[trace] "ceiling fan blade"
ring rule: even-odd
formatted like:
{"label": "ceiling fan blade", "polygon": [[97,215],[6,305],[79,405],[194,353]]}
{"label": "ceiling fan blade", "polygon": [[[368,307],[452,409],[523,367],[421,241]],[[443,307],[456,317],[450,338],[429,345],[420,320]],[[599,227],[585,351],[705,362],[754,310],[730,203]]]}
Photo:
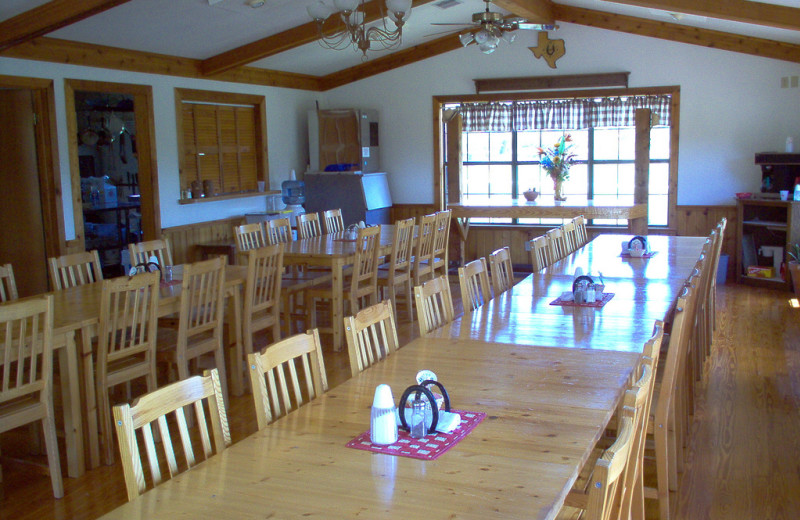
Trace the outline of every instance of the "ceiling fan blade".
{"label": "ceiling fan blade", "polygon": [[429,25],[444,26],[471,26],[475,24],[470,23],[432,23]]}
{"label": "ceiling fan blade", "polygon": [[446,34],[456,34],[460,32],[459,30],[449,30],[445,31],[441,31],[429,34],[424,35],[424,37],[434,37]]}
{"label": "ceiling fan blade", "polygon": [[544,31],[548,31],[558,29],[558,25],[548,24],[522,23],[519,23],[518,26],[519,29],[537,30]]}

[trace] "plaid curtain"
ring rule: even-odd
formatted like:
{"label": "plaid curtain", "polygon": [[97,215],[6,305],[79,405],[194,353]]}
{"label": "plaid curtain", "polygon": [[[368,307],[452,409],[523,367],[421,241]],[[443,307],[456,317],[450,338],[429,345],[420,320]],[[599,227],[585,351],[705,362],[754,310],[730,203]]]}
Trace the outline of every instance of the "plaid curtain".
{"label": "plaid curtain", "polygon": [[667,95],[654,96],[604,97],[606,98],[546,100],[509,103],[476,103],[462,104],[460,108],[463,119],[463,130],[469,132],[501,132],[531,130],[561,130],[582,129],[592,127],[630,127],[635,125],[634,116],[637,108],[648,108],[660,118],[659,125],[666,126],[670,125],[671,107],[671,96]]}

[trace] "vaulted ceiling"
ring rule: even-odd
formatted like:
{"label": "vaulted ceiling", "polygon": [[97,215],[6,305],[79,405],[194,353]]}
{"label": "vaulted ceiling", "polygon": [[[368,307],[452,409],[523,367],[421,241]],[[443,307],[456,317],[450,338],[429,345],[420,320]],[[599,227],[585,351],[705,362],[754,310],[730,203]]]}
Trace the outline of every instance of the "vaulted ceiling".
{"label": "vaulted ceiling", "polygon": [[[435,23],[469,23],[472,13],[484,10],[483,0],[414,0],[411,16],[404,28],[403,45],[396,51],[369,51],[366,61],[357,50],[332,51],[317,45],[317,25],[308,18],[306,7],[317,0],[267,0],[262,7],[253,8],[244,0],[4,0],[0,6],[0,56],[5,56],[143,72],[313,90],[325,90],[447,52],[468,52],[476,49],[463,49],[455,34],[466,27],[431,25]],[[534,23],[568,23],[710,47],[800,63],[800,9],[796,0],[749,1],[739,0],[494,0],[491,10],[523,17]],[[364,2],[368,20],[379,20],[378,0]]]}

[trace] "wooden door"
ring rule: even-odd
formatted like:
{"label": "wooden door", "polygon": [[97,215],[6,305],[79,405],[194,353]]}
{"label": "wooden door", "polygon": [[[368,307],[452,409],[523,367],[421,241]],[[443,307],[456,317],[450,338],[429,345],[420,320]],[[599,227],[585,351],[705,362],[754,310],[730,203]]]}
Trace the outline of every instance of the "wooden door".
{"label": "wooden door", "polygon": [[45,236],[34,125],[35,120],[32,93],[25,89],[0,90],[0,187],[0,263],[11,263],[14,269],[18,292],[23,296],[45,292],[48,287],[47,277]]}

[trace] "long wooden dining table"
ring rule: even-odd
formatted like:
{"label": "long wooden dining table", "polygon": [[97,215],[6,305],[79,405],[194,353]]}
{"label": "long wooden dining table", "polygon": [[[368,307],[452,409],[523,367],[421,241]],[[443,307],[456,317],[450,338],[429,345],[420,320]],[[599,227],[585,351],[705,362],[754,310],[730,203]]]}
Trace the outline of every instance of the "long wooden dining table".
{"label": "long wooden dining table", "polygon": [[[471,314],[425,337],[417,338],[381,362],[229,448],[111,512],[102,518],[345,518],[498,518],[553,519],[618,405],[659,313],[668,307],[670,292],[648,291],[642,280],[620,289],[619,310],[609,306],[617,296],[602,308],[545,308],[531,299],[538,295],[548,298],[562,289],[564,274],[550,276],[551,290],[542,275],[532,275]],[[390,384],[396,400],[421,369],[431,369],[447,388],[454,409],[486,413],[485,419],[456,445],[436,459],[427,461],[354,449],[345,445],[369,428],[370,407],[377,384]],[[545,317],[561,314],[566,332],[559,335],[536,331],[553,326]],[[575,316],[583,317],[594,314],[594,328],[577,335]],[[700,253],[703,240],[677,240],[673,245]],[[663,300],[659,307],[638,316],[634,310],[653,300]],[[616,341],[606,330],[607,322],[619,326]],[[493,324],[477,335],[471,331],[483,321]],[[662,279],[654,279],[654,287],[672,286]],[[624,326],[624,307],[630,321],[640,325]],[[645,293],[637,295],[639,286],[645,286]]]}

